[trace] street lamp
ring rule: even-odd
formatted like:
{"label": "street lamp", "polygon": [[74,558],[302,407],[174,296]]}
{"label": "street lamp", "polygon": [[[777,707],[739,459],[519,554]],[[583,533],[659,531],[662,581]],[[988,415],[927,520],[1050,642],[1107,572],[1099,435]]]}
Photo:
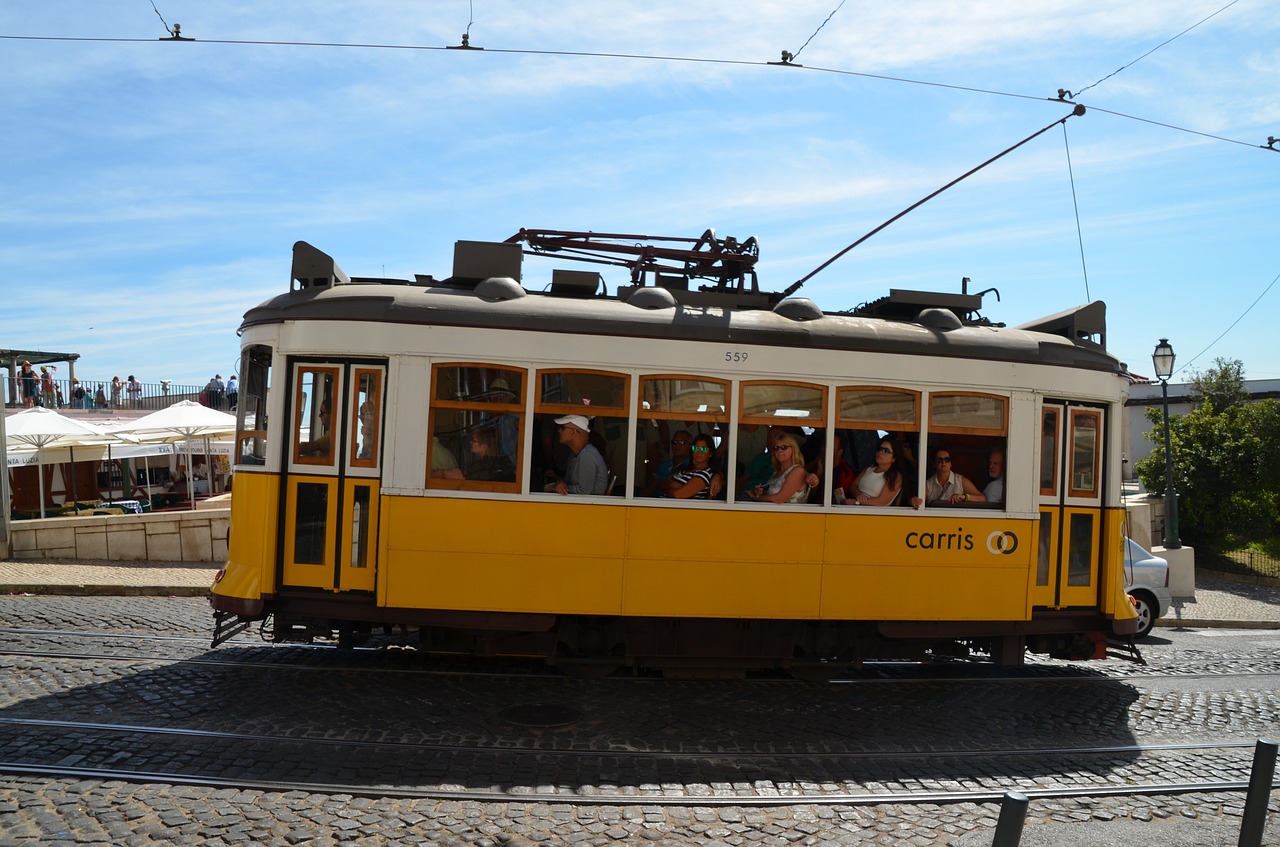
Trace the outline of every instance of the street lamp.
{"label": "street lamp", "polygon": [[1166,549],[1178,549],[1182,547],[1178,532],[1178,506],[1174,482],[1169,419],[1168,392],[1168,381],[1172,374],[1175,360],[1175,354],[1167,338],[1161,338],[1152,355],[1154,370],[1162,386],[1166,470],[1165,513],[1165,534],[1163,542]]}

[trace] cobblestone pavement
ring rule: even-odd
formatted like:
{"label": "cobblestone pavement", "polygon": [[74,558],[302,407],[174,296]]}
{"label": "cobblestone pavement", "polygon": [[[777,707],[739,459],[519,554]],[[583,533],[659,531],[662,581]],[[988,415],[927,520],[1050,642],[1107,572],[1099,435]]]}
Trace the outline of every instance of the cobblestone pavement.
{"label": "cobblestone pavement", "polygon": [[[46,779],[0,770],[0,847],[23,845],[266,845],[270,847],[362,847],[392,844],[474,847],[676,845],[947,845],[983,847],[991,843],[999,809],[992,803],[842,806],[807,803],[722,808],[662,804],[637,798],[636,805],[591,805],[587,802],[524,803],[410,799],[381,795],[374,786],[364,793],[254,790],[84,779]],[[1244,801],[1243,792],[1032,800],[1022,847],[1077,847],[1144,842],[1170,847],[1224,847],[1236,844]],[[751,744],[762,741],[758,731],[740,731],[758,721],[799,719],[796,742],[829,739],[835,713],[816,696],[807,712],[785,714],[785,698],[744,688],[739,708],[679,715],[667,701],[633,695],[635,712],[584,724],[583,744],[617,744],[619,728],[657,744],[678,744],[681,737]],[[195,599],[72,597],[0,598],[0,626],[55,627],[77,620],[84,629],[208,635],[208,604]],[[1126,705],[1126,730],[1158,737],[1188,727],[1235,727],[1250,732],[1275,726],[1276,700],[1264,691],[1236,691],[1228,679],[1220,689],[1182,690],[1163,682]],[[175,684],[148,685],[149,669],[123,670],[117,682],[99,668],[80,683],[84,692],[96,689],[118,696],[123,714],[161,696],[167,712],[181,716],[201,714],[230,728],[247,729],[270,714],[306,708],[276,704],[314,701],[316,691],[292,687],[229,707],[184,674]],[[926,701],[901,705],[921,745],[970,743],[983,732],[1025,732],[1045,739],[1054,730],[1032,713],[1057,697],[1023,700],[1024,715],[994,704],[984,727],[955,725],[961,701],[925,695]],[[1280,622],[1280,590],[1198,577],[1197,601],[1177,607],[1165,623],[1177,627],[1208,619],[1222,626],[1273,626]],[[1181,651],[1163,643],[1144,649],[1155,673],[1170,673],[1190,655],[1203,655],[1199,672],[1230,673],[1280,664],[1276,649],[1229,656]],[[160,590],[187,579],[207,585],[211,569],[157,565],[125,568],[119,584]],[[354,688],[335,692],[345,701],[342,714],[352,727],[367,723],[389,705]],[[888,694],[861,698],[847,716],[850,722],[891,711]],[[785,775],[774,773],[769,785],[729,781],[720,787],[750,796],[776,789]],[[1280,845],[1280,804],[1273,794],[1264,844]],[[43,563],[50,567],[90,568],[90,581],[114,577],[115,565]],[[82,694],[71,700],[51,694],[43,700],[60,708],[100,708]],[[447,717],[425,711],[417,725],[407,721],[397,732],[428,731]],[[1096,714],[1064,730],[1083,734],[1108,729]],[[25,672],[32,680],[56,680],[59,669],[36,666]],[[688,787],[678,780],[640,785],[656,794]],[[1131,684],[1108,688],[1110,709]],[[25,714],[7,697],[0,716]],[[973,778],[985,781],[988,768],[977,760]],[[62,570],[70,585],[87,572]],[[0,679],[17,668],[0,664]],[[597,690],[590,682],[576,682],[583,691]],[[421,683],[438,694],[439,683]]]}

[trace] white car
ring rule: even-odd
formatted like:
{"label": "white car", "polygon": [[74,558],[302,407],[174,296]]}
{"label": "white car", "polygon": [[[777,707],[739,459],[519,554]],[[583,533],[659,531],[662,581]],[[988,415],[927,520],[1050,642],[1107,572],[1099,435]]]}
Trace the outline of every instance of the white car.
{"label": "white car", "polygon": [[1132,540],[1126,537],[1125,574],[1125,591],[1133,599],[1139,618],[1139,626],[1134,638],[1144,638],[1149,634],[1157,619],[1166,615],[1170,609],[1172,598],[1169,588],[1169,567],[1165,560],[1155,556]]}

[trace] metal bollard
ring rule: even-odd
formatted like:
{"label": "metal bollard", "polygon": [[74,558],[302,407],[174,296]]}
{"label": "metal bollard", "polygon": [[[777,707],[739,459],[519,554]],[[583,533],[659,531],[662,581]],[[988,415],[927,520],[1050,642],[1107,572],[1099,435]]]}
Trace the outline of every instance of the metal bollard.
{"label": "metal bollard", "polygon": [[1001,808],[992,847],[1018,847],[1021,837],[1029,802],[1027,796],[1019,792],[1010,791],[1005,794],[1001,802]]}
{"label": "metal bollard", "polygon": [[1262,847],[1262,837],[1267,815],[1269,798],[1273,782],[1277,757],[1277,742],[1259,738],[1256,745],[1243,817],[1238,847]]}

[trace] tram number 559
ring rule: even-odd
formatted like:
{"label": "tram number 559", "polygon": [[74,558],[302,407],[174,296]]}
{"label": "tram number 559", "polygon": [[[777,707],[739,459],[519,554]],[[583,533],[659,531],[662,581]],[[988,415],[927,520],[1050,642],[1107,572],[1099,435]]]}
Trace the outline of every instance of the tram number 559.
{"label": "tram number 559", "polygon": [[748,352],[734,352],[730,351],[725,353],[724,359],[726,362],[741,363],[747,361],[749,354]]}

